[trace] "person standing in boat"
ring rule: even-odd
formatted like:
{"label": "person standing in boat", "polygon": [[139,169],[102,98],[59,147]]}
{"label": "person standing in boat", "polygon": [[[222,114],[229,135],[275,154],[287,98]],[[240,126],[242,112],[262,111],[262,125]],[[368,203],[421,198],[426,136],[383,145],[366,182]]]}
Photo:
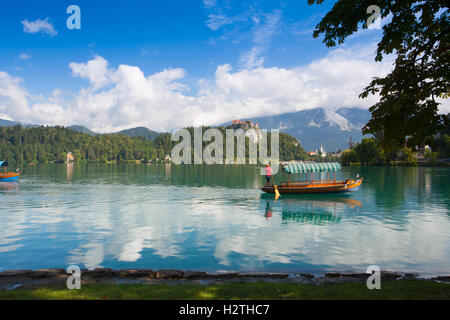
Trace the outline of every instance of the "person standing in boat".
{"label": "person standing in boat", "polygon": [[270,184],[272,177],[272,169],[269,164],[266,164],[265,169],[266,176],[265,174],[266,180],[266,186],[270,186]]}

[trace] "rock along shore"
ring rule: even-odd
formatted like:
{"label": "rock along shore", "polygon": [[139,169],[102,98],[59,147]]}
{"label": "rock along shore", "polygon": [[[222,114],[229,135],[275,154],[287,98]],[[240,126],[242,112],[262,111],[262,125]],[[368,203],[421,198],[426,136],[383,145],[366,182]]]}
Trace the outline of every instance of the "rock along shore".
{"label": "rock along shore", "polygon": [[[114,283],[118,284],[127,283],[158,284],[181,284],[185,283],[204,284],[220,283],[228,281],[240,282],[238,281],[251,282],[261,281],[272,282],[284,282],[304,284],[314,284],[319,285],[358,282],[366,282],[370,274],[364,273],[342,273],[336,272],[326,273],[320,277],[307,273],[280,273],[246,272],[210,273],[198,271],[166,270],[134,269],[128,269],[116,270],[104,268],[98,268],[91,270],[81,269],[81,284],[94,283]],[[65,283],[70,275],[63,269],[41,269],[39,270],[13,270],[0,272],[0,290],[9,290],[21,287],[29,287],[61,284]],[[427,280],[445,282],[450,283],[450,276],[437,276],[430,279],[420,278],[419,274],[381,271],[381,281],[406,280]]]}

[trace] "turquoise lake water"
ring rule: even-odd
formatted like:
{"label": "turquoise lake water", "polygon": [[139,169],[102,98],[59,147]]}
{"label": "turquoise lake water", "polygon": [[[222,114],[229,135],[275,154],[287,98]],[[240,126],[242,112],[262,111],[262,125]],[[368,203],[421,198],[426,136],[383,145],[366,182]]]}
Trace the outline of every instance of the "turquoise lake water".
{"label": "turquoise lake water", "polygon": [[218,271],[301,271],[319,273],[326,271],[365,271],[368,265],[377,264],[382,270],[409,271],[429,275],[450,273],[450,168],[417,168],[397,167],[343,168],[343,177],[353,177],[359,173],[365,180],[360,190],[349,194],[282,196],[275,202],[273,195],[264,195],[259,189],[264,182],[257,167],[250,166],[96,165],[59,164],[26,168],[19,182],[0,182],[0,271],[13,269],[66,268],[73,263],[83,267],[172,269]]}

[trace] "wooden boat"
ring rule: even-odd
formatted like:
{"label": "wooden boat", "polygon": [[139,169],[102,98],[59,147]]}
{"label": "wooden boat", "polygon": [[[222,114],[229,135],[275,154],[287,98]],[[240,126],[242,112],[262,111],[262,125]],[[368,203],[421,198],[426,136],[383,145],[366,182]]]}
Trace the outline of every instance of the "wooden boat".
{"label": "wooden boat", "polygon": [[[363,182],[363,178],[340,180],[336,180],[336,172],[340,170],[341,168],[340,164],[336,163],[289,163],[291,164],[282,165],[282,173],[289,178],[284,180],[279,186],[267,185],[262,187],[261,190],[268,193],[275,193],[276,188],[280,194],[302,194],[325,193],[337,193],[353,191],[357,190]],[[308,174],[317,173],[327,173],[328,178],[325,180],[321,180],[307,179],[303,181],[290,181],[289,175],[300,173]],[[329,179],[329,173],[334,172],[334,179]]]}
{"label": "wooden boat", "polygon": [[[295,194],[328,193],[333,193],[355,191],[362,184],[363,178],[357,180],[353,180],[349,179],[345,181],[313,181],[301,183],[284,183],[280,184],[277,188],[280,194]],[[262,191],[269,193],[275,193],[275,186],[262,186]]]}
{"label": "wooden boat", "polygon": [[19,177],[21,173],[17,170],[16,172],[6,172],[6,168],[8,165],[8,163],[3,161],[0,161],[0,167],[4,167],[4,171],[2,174],[0,171],[0,181],[9,181],[17,179]]}

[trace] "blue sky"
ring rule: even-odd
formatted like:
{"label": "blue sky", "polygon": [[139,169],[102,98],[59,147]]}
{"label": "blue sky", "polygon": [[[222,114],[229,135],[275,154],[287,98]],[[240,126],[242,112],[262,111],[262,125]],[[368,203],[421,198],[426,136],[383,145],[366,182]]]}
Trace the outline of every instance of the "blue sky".
{"label": "blue sky", "polygon": [[[0,72],[3,72],[3,89],[9,93],[0,95],[0,117],[23,121],[45,122],[46,118],[35,113],[51,113],[51,107],[59,114],[65,112],[74,118],[48,119],[49,124],[66,124],[70,121],[87,125],[101,131],[141,124],[160,130],[190,124],[196,124],[212,118],[207,113],[218,114],[217,106],[206,107],[206,103],[222,99],[223,105],[234,107],[229,117],[255,116],[324,106],[337,98],[318,99],[327,92],[307,97],[294,97],[284,100],[271,82],[283,79],[290,83],[298,82],[312,92],[326,86],[325,78],[311,79],[325,70],[314,71],[316,66],[330,69],[325,64],[337,65],[338,72],[344,72],[354,58],[356,68],[361,68],[360,62],[370,64],[371,71],[386,72],[386,65],[373,63],[374,45],[380,36],[379,30],[363,30],[339,48],[327,48],[320,39],[312,39],[313,29],[335,1],[327,1],[323,4],[309,6],[305,0],[267,1],[217,0],[119,1],[93,0],[54,1],[1,1],[0,7]],[[177,113],[176,103],[202,115],[197,119],[190,116],[171,125],[156,111],[161,101],[175,104],[169,109]],[[69,30],[66,26],[67,6],[77,4],[81,10],[81,30]],[[125,112],[120,105],[98,100],[106,96],[112,101],[134,101],[128,108],[127,122],[106,117],[104,113]],[[140,80],[145,91],[162,90],[157,94],[152,96],[134,95],[130,89],[123,97],[124,87],[139,86]],[[162,83],[156,84],[148,79],[153,75],[178,69],[177,75],[167,73],[156,77]],[[38,22],[51,27],[32,31],[25,25]],[[260,78],[273,91],[267,96],[262,95],[268,88],[256,87]],[[86,111],[79,106],[90,103],[91,117],[83,118],[81,114]],[[344,100],[337,104],[332,108],[358,104]],[[227,121],[225,112],[215,118],[211,122]],[[152,119],[142,120],[139,110],[152,115]],[[358,89],[367,83],[365,74],[359,81]],[[127,75],[119,70],[120,65],[129,66]],[[336,89],[336,81],[331,80],[328,92]],[[94,82],[102,77],[106,79],[99,88]],[[21,112],[11,111],[16,105]],[[243,83],[242,87],[236,87],[235,83]]]}
{"label": "blue sky", "polygon": [[[216,65],[225,63],[240,66],[240,57],[252,48],[255,24],[251,17],[279,13],[281,17],[275,35],[269,38],[264,57],[265,65],[288,67],[306,63],[326,53],[327,49],[320,40],[312,38],[312,30],[322,16],[329,9],[330,5],[310,6],[304,1],[223,1],[221,6],[207,6],[200,0],[143,1],[139,0],[121,1],[102,0],[88,1],[3,1],[0,5],[0,34],[1,40],[0,68],[27,79],[28,88],[44,93],[49,93],[54,87],[62,82],[66,82],[69,88],[74,89],[81,84],[70,76],[69,61],[83,61],[97,54],[106,58],[111,64],[130,63],[137,65],[146,73],[152,73],[168,67],[183,67],[193,79],[211,76],[214,72]],[[31,21],[48,18],[58,33],[55,37],[42,33],[35,34],[25,33],[21,21],[27,20]],[[81,10],[81,30],[67,30],[66,20],[70,15],[66,13],[66,8],[72,4],[77,4]],[[236,19],[234,23],[226,24],[214,30],[207,25],[212,16],[222,16]],[[31,57],[26,60],[17,57],[23,52]]]}

